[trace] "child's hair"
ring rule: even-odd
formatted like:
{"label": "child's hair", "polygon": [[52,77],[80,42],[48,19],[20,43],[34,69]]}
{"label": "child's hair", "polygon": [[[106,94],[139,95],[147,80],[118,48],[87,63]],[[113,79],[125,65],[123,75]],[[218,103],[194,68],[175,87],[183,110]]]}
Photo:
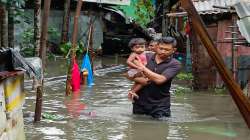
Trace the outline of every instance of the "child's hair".
{"label": "child's hair", "polygon": [[138,45],[145,45],[146,44],[146,40],[142,38],[133,38],[129,41],[128,46],[128,47],[132,48],[133,46]]}
{"label": "child's hair", "polygon": [[166,36],[168,37],[161,37],[163,38],[159,39],[159,41],[158,41],[160,45],[162,43],[167,44],[172,44],[174,48],[175,47],[177,46],[177,42],[175,38],[170,36]]}

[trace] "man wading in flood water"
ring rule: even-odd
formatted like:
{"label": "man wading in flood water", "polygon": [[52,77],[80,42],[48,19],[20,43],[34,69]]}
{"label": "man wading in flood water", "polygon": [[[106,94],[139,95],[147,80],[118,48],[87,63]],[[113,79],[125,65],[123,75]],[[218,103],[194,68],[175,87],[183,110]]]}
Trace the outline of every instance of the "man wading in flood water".
{"label": "man wading in flood water", "polygon": [[169,117],[171,113],[170,108],[170,92],[169,92],[171,85],[172,80],[177,74],[181,68],[181,63],[172,56],[176,50],[177,41],[172,37],[162,37],[159,41],[155,53],[147,53],[146,55],[148,64],[145,66],[139,61],[135,61],[135,63],[138,67],[144,74],[146,78],[141,77],[139,78],[135,78],[134,81],[140,83],[145,86],[138,91],[132,91],[138,94],[139,98],[134,98],[133,107],[133,114],[142,114],[149,115],[155,118]]}

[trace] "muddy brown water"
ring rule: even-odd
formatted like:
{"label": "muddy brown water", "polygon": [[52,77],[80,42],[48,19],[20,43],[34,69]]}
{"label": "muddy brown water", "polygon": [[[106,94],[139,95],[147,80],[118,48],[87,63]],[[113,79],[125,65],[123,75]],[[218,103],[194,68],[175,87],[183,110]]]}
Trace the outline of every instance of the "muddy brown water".
{"label": "muddy brown water", "polygon": [[[184,93],[178,96],[173,94],[171,100],[171,104],[172,116],[166,120],[158,121],[146,116],[136,116],[131,113],[132,107],[131,103],[127,98],[127,92],[132,83],[122,76],[122,71],[119,70],[111,72],[105,71],[105,73],[95,77],[95,84],[91,87],[82,86],[80,94],[73,96],[65,97],[65,78],[58,77],[66,74],[65,61],[61,60],[48,62],[48,69],[45,76],[49,78],[45,84],[45,91],[43,103],[43,112],[48,115],[41,122],[34,124],[32,115],[35,105],[35,94],[32,89],[29,81],[25,81],[25,88],[27,92],[26,97],[26,101],[24,106],[25,122],[25,132],[27,140],[250,140],[250,132],[245,123],[232,99],[229,95],[218,95],[211,93]],[[125,60],[121,58],[117,59],[111,57],[109,58],[96,59],[95,65],[102,65],[123,64]]]}

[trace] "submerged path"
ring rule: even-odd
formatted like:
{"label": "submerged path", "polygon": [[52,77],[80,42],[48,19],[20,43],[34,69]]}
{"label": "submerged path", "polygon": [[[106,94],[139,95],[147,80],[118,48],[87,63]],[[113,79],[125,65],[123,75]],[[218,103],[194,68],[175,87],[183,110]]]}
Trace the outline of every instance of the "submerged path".
{"label": "submerged path", "polygon": [[[32,123],[32,115],[25,116],[25,129],[27,140],[42,140],[46,139],[51,140],[127,140],[163,140],[167,139],[172,140],[210,140],[222,140],[235,139],[239,140],[250,139],[250,132],[235,105],[233,101],[229,95],[219,95],[199,93],[184,93],[180,95],[172,95],[172,116],[166,120],[162,121],[153,120],[149,117],[132,115],[131,111],[132,107],[131,103],[127,98],[127,90],[133,84],[122,76],[122,71],[115,71],[95,76],[95,85],[92,87],[83,87],[79,96],[65,97],[65,81],[63,69],[63,62],[51,62],[53,67],[48,68],[48,72],[43,105],[43,112],[47,115],[54,115],[55,117],[44,119],[39,123],[35,124]],[[25,85],[28,92],[26,96],[26,102],[24,108],[25,114],[34,111],[35,94],[31,89],[30,82],[26,81]],[[113,59],[106,58],[101,61],[106,65],[113,64]],[[58,64],[56,68],[54,63]]]}

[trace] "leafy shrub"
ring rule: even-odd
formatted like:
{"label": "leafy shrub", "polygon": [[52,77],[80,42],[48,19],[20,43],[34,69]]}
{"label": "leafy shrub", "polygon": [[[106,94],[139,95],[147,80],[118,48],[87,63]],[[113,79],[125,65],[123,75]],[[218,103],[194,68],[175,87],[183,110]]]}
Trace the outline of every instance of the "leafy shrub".
{"label": "leafy shrub", "polygon": [[176,77],[178,78],[176,79],[183,80],[193,80],[193,76],[192,73],[186,73],[183,72],[179,73]]}

